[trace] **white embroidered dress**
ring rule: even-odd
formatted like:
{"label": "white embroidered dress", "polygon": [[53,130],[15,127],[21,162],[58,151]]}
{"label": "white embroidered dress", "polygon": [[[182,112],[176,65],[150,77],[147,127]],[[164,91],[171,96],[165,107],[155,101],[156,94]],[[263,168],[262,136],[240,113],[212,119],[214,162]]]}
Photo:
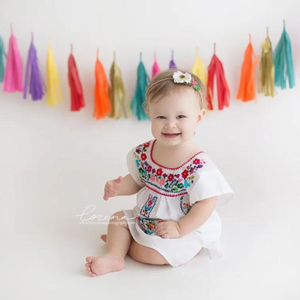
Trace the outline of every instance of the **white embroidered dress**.
{"label": "white embroidered dress", "polygon": [[219,239],[221,235],[221,220],[218,214],[215,210],[204,224],[189,234],[180,238],[163,238],[155,234],[155,226],[159,220],[172,220],[177,221],[186,215],[195,202],[215,196],[217,196],[217,207],[227,203],[234,195],[234,193],[226,180],[215,165],[204,151],[199,152],[178,168],[167,168],[158,164],[153,160],[152,153],[156,140],[151,140],[132,149],[127,155],[127,163],[129,172],[138,185],[142,187],[137,194],[136,201],[136,205],[132,210],[122,209],[126,217],[132,237],[139,244],[155,249],[168,261],[171,266],[176,267],[190,260],[200,251],[202,247],[208,249],[210,254],[211,259],[223,257],[223,253]]}

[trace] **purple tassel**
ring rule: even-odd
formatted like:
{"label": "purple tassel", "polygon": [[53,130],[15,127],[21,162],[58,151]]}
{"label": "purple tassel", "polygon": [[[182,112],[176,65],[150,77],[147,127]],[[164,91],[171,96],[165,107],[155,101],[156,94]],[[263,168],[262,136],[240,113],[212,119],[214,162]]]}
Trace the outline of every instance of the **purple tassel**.
{"label": "purple tassel", "polygon": [[[32,100],[41,100],[44,94],[43,89],[42,80],[38,65],[37,57],[37,53],[36,49],[33,44],[33,33],[32,35],[32,40],[30,48],[28,54],[28,56],[26,68],[26,72],[24,85],[24,89],[23,98],[26,99],[27,95],[27,90],[29,84],[29,92],[32,96]],[[30,80],[29,78],[30,75]]]}
{"label": "purple tassel", "polygon": [[173,59],[173,55],[174,51],[172,51],[172,58],[169,64],[169,69],[177,69],[177,67]]}

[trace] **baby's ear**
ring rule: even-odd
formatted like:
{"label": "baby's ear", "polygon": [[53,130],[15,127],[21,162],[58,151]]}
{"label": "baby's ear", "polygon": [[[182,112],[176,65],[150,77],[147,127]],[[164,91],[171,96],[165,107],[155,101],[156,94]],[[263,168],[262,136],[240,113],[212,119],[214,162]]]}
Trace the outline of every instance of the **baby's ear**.
{"label": "baby's ear", "polygon": [[206,110],[205,109],[201,109],[201,112],[200,110],[198,117],[197,122],[198,124],[201,120],[202,122],[202,120],[206,113]]}

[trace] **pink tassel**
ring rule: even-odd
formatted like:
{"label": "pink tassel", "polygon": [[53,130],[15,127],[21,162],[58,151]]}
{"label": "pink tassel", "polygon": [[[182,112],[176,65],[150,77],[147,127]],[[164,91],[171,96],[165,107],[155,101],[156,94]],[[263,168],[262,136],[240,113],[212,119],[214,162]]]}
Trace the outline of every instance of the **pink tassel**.
{"label": "pink tassel", "polygon": [[157,62],[156,57],[156,53],[154,53],[154,60],[155,60],[154,64],[152,68],[152,78],[153,80],[154,76],[160,72],[160,68]]}
{"label": "pink tassel", "polygon": [[16,38],[13,34],[12,25],[11,26],[11,36],[9,42],[9,46],[6,65],[4,77],[3,87],[3,91],[9,93],[11,93],[17,91],[23,92],[22,71],[22,60],[19,52]]}

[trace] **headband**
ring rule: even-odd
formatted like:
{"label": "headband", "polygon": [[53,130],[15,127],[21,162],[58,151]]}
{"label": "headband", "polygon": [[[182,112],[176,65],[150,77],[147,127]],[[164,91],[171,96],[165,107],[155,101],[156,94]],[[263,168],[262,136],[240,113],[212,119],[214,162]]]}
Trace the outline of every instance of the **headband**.
{"label": "headband", "polygon": [[[159,80],[151,84],[149,85],[151,85],[150,89],[155,85],[161,82],[173,80],[172,81],[175,83],[183,84],[191,86],[195,91],[199,92],[199,91],[201,88],[199,83],[194,79],[192,75],[186,72],[184,73],[178,70],[174,72],[171,78],[170,77]],[[204,103],[204,101],[202,93],[200,93],[201,102]],[[147,90],[147,94],[149,91],[149,87]]]}
{"label": "headband", "polygon": [[155,85],[161,82],[166,81],[173,80],[174,83],[180,83],[184,84],[189,85],[195,90],[198,91],[200,90],[200,86],[198,82],[192,77],[192,75],[186,72],[187,73],[184,73],[180,71],[175,71],[173,74],[172,78],[166,78],[159,80],[152,84],[153,85]]}

